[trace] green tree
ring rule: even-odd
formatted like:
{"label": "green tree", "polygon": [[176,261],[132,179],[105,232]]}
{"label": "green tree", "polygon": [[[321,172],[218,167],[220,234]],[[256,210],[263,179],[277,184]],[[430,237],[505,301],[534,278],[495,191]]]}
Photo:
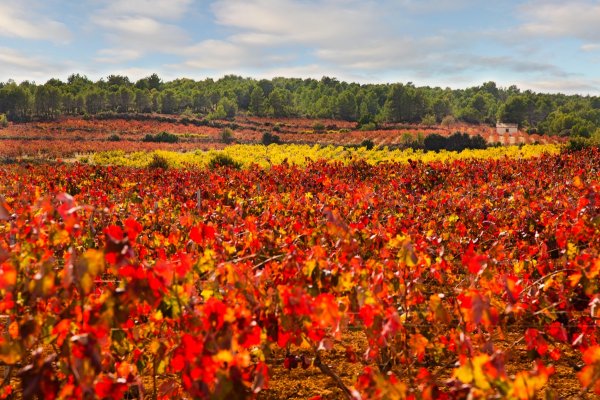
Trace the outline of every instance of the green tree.
{"label": "green tree", "polygon": [[396,84],[391,86],[384,107],[384,118],[390,122],[419,122],[427,112],[427,102],[423,92],[419,90],[409,83],[408,85]]}
{"label": "green tree", "polygon": [[269,112],[271,116],[278,117],[283,117],[288,116],[291,110],[292,103],[291,102],[291,93],[286,89],[280,88],[278,87],[273,90],[269,96],[268,100],[269,106]]}
{"label": "green tree", "polygon": [[132,85],[128,77],[127,76],[117,75],[109,75],[107,78],[107,86],[113,90],[117,90],[121,87],[125,86],[128,87]]}
{"label": "green tree", "polygon": [[179,108],[179,101],[177,93],[172,89],[167,89],[159,94],[160,108],[161,112],[165,114],[173,114],[177,112]]}
{"label": "green tree", "polygon": [[96,114],[104,110],[106,102],[106,94],[103,90],[95,89],[86,93],[85,99],[85,103],[86,109],[89,114]]}
{"label": "green tree", "polygon": [[137,87],[134,91],[134,102],[136,111],[142,113],[148,113],[152,111],[152,101],[149,90],[143,89],[139,89]]}
{"label": "green tree", "polygon": [[368,90],[365,95],[362,99],[360,103],[359,110],[359,117],[360,121],[369,122],[374,121],[376,116],[380,113],[381,108],[379,104],[377,94],[373,90]]}
{"label": "green tree", "polygon": [[526,120],[527,108],[527,102],[524,96],[519,95],[515,95],[508,98],[506,102],[499,107],[498,112],[498,120],[503,122],[510,123],[522,124]]}
{"label": "green tree", "polygon": [[226,97],[223,97],[219,102],[217,109],[222,108],[223,112],[224,110],[225,118],[229,119],[234,118],[237,112],[237,105],[235,101],[230,99]]}
{"label": "green tree", "polygon": [[134,84],[137,89],[147,90],[151,90],[153,89],[158,90],[162,89],[163,82],[156,73],[154,73],[147,77],[140,79]]}
{"label": "green tree", "polygon": [[357,107],[355,95],[351,91],[347,90],[341,93],[337,96],[336,103],[336,116],[341,119],[349,121],[355,121],[357,118]]}
{"label": "green tree", "polygon": [[0,113],[5,113],[10,121],[23,121],[28,119],[32,110],[32,95],[30,91],[29,85],[25,84],[17,85],[13,82],[8,82],[0,91]]}
{"label": "green tree", "polygon": [[260,116],[264,116],[266,109],[265,105],[266,101],[265,95],[262,87],[257,85],[257,86],[253,88],[250,94],[249,110],[253,115]]}
{"label": "green tree", "polygon": [[34,99],[34,105],[35,113],[40,116],[46,118],[53,118],[60,114],[61,100],[61,92],[57,87],[47,84],[42,86],[38,86],[36,89]]}
{"label": "green tree", "polygon": [[128,87],[123,86],[119,88],[118,95],[118,111],[123,112],[129,112],[133,105],[135,95],[133,91]]}
{"label": "green tree", "polygon": [[192,104],[193,104],[192,108],[195,112],[202,113],[207,113],[211,107],[210,101],[204,92],[199,90],[195,90],[192,94]]}

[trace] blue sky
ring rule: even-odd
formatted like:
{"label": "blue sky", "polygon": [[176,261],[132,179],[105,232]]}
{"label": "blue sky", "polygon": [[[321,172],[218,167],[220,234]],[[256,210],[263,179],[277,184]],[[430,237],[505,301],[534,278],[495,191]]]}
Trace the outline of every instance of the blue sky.
{"label": "blue sky", "polygon": [[94,80],[113,74],[124,74],[135,80],[155,72],[165,80],[183,77],[198,79],[234,74],[259,78],[270,78],[278,76],[319,78],[325,75],[362,83],[407,82],[424,85],[458,88],[476,85],[492,80],[503,86],[515,84],[521,88],[545,92],[600,94],[600,1],[500,0],[493,2],[478,0],[128,0],[0,0],[0,80],[31,80],[41,84],[53,76],[64,80],[70,73],[81,73]]}

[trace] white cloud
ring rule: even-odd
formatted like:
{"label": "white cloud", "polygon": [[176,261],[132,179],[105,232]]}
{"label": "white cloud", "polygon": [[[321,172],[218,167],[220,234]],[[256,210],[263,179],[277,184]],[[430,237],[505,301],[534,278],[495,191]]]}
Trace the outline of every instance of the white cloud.
{"label": "white cloud", "polygon": [[425,13],[447,12],[449,11],[461,9],[472,3],[476,3],[476,0],[398,0],[398,5],[407,10],[412,12]]}
{"label": "white cloud", "polygon": [[66,43],[71,40],[72,35],[68,28],[62,23],[45,16],[39,15],[35,2],[23,2],[0,3],[0,36],[14,37],[26,39],[41,40],[49,41],[57,43]]}
{"label": "white cloud", "polygon": [[526,21],[521,27],[521,32],[532,36],[567,37],[580,39],[592,43],[600,43],[600,9],[600,3],[597,1],[583,1],[579,0],[564,2],[535,0],[527,3],[521,7],[522,16]]}
{"label": "white cloud", "polygon": [[549,92],[571,94],[578,94],[585,93],[596,94],[600,93],[600,80],[596,79],[568,79],[537,80],[535,81],[528,81],[514,82],[517,86],[523,89],[529,89],[540,92]]}
{"label": "white cloud", "polygon": [[104,7],[94,13],[91,17],[92,23],[103,30],[104,35],[112,46],[98,51],[96,61],[107,63],[117,63],[136,60],[147,54],[160,53],[174,53],[179,48],[189,45],[189,39],[187,33],[175,23],[166,23],[165,20],[178,19],[184,14],[192,0],[147,0],[119,1],[111,0],[104,3]]}
{"label": "white cloud", "polygon": [[105,12],[115,16],[122,15],[136,15],[159,19],[177,19],[181,17],[187,12],[188,8],[193,2],[193,0],[128,0],[126,1],[121,0],[117,1],[109,1],[105,9]]}
{"label": "white cloud", "polygon": [[[335,70],[364,68],[371,69],[395,66],[410,63],[412,59],[424,56],[427,50],[434,50],[436,40],[412,38],[408,36],[399,38],[392,34],[392,27],[380,22],[384,19],[386,7],[379,2],[371,1],[345,0],[298,1],[288,0],[217,0],[212,7],[216,22],[231,34],[219,40],[209,39],[184,49],[180,53],[189,59],[183,64],[201,69],[234,68],[271,68],[274,62],[284,69],[298,67],[297,63],[302,62],[327,68],[328,64],[336,65]],[[302,60],[307,56],[316,60]]]}
{"label": "white cloud", "polygon": [[188,67],[205,70],[213,70],[226,69],[244,66],[250,67],[262,64],[261,55],[257,49],[254,50],[248,47],[227,41],[210,39],[181,50],[182,54],[190,56],[188,60],[183,64]]}
{"label": "white cloud", "polygon": [[98,51],[99,57],[94,58],[96,62],[105,63],[111,63],[116,64],[134,60],[139,58],[143,54],[140,52],[135,50],[129,49],[102,49]]}
{"label": "white cloud", "polygon": [[212,6],[217,23],[240,32],[235,36],[236,40],[243,42],[275,45],[282,44],[306,44],[328,46],[334,45],[348,47],[359,44],[375,36],[381,36],[387,28],[376,22],[383,16],[383,8],[372,1],[342,0],[308,1],[301,2],[289,0],[218,0]]}
{"label": "white cloud", "polygon": [[336,72],[338,76],[368,77],[371,82],[374,76],[389,75],[391,71],[404,75],[435,79],[441,76],[460,76],[467,71],[499,71],[533,75],[537,74],[564,77],[564,72],[558,67],[509,52],[505,55],[481,56],[470,46],[482,39],[471,33],[433,30],[430,36],[419,36],[410,32],[397,32],[398,18],[392,20],[385,17],[389,11],[404,8],[405,14],[464,7],[474,0],[453,1],[446,0],[427,1],[403,0],[399,3],[350,0],[307,0],[302,2],[291,0],[217,0],[213,5],[215,21],[230,32],[230,36],[217,40],[205,40],[180,52],[187,60],[181,67],[193,67],[201,70],[236,69],[240,70],[259,69],[266,71],[295,71],[314,78],[317,69]]}
{"label": "white cloud", "polygon": [[0,65],[2,65],[0,72],[0,80],[13,79],[17,81],[38,79],[42,82],[46,80],[50,77],[56,77],[64,75],[72,67],[67,63],[59,63],[40,57],[30,55],[8,47],[0,47]]}
{"label": "white cloud", "polygon": [[585,52],[594,52],[600,50],[600,44],[594,44],[588,43],[581,46],[581,50]]}

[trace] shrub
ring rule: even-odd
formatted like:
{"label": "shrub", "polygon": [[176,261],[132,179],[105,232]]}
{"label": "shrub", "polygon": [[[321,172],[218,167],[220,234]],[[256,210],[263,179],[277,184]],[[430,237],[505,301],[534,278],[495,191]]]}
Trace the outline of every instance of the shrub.
{"label": "shrub", "polygon": [[164,131],[154,135],[148,134],[141,140],[144,142],[151,142],[172,143],[176,143],[179,141],[179,137],[177,135],[169,133],[165,131]]}
{"label": "shrub", "polygon": [[424,142],[424,146],[426,150],[433,151],[439,151],[447,148],[448,144],[448,139],[445,137],[438,134],[432,134],[425,137]]}
{"label": "shrub", "polygon": [[221,141],[226,144],[230,144],[234,139],[233,131],[232,130],[228,128],[224,128],[221,133]]}
{"label": "shrub", "polygon": [[456,119],[455,117],[451,115],[448,115],[444,117],[441,122],[441,125],[445,127],[448,127],[455,124],[456,123]]}
{"label": "shrub", "polygon": [[377,124],[374,122],[368,122],[368,123],[361,125],[360,128],[361,131],[369,131],[376,130],[377,128]]}
{"label": "shrub", "polygon": [[213,169],[221,167],[229,168],[238,170],[241,169],[242,165],[240,162],[236,161],[231,157],[225,154],[220,153],[212,157],[208,164],[209,168]]}
{"label": "shrub", "polygon": [[470,145],[469,149],[484,149],[488,147],[487,142],[481,135],[477,134],[476,136],[472,136],[471,138]]}
{"label": "shrub", "polygon": [[4,128],[8,126],[8,120],[5,114],[0,114],[0,127]]}
{"label": "shrub", "polygon": [[113,134],[108,137],[108,141],[116,142],[121,140],[121,137],[117,134]]}
{"label": "shrub", "polygon": [[[184,111],[181,113],[181,117],[183,117],[183,119],[191,119],[195,118],[195,116],[191,108],[190,107],[186,107]],[[182,123],[184,123],[183,120]]]}
{"label": "shrub", "polygon": [[155,169],[159,168],[162,169],[168,169],[169,165],[167,159],[164,157],[154,153],[153,158],[150,162],[149,161],[148,168]]}
{"label": "shrub", "polygon": [[424,116],[421,121],[421,124],[427,126],[432,126],[436,125],[437,121],[435,115],[431,114],[428,114]]}
{"label": "shrub", "polygon": [[282,143],[281,142],[280,137],[269,132],[264,132],[261,141],[263,145],[278,144]]}
{"label": "shrub", "polygon": [[597,129],[591,136],[590,138],[581,137],[579,136],[571,137],[565,149],[569,151],[574,151],[581,150],[586,148],[595,147],[600,147],[600,129]]}
{"label": "shrub", "polygon": [[373,141],[369,139],[366,139],[361,142],[360,147],[366,147],[367,150],[372,150],[374,147],[375,146]]}
{"label": "shrub", "polygon": [[312,127],[314,131],[319,133],[325,131],[326,128],[325,125],[321,122],[318,121],[314,123]]}
{"label": "shrub", "polygon": [[407,132],[406,132],[402,134],[402,136],[401,141],[403,145],[408,147],[412,145],[415,141],[415,137],[411,134]]}
{"label": "shrub", "polygon": [[426,150],[435,151],[446,150],[459,152],[466,149],[483,149],[487,148],[487,144],[484,138],[481,135],[471,136],[465,133],[457,132],[447,138],[438,134],[431,134],[424,139],[424,146]]}

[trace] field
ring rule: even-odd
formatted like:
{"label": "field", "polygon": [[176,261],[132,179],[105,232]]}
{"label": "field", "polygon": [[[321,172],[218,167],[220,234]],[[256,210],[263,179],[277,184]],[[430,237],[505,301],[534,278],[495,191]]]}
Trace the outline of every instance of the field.
{"label": "field", "polygon": [[[100,150],[124,152],[166,150],[179,152],[196,150],[220,149],[224,147],[221,134],[225,128],[231,129],[233,142],[244,144],[260,143],[263,133],[270,132],[279,136],[283,143],[314,145],[359,145],[367,139],[379,146],[400,146],[407,140],[434,133],[446,136],[458,131],[472,135],[481,134],[488,143],[499,143],[504,145],[535,144],[563,144],[566,139],[554,136],[529,135],[523,132],[512,135],[498,135],[490,127],[459,124],[448,128],[413,125],[383,125],[378,130],[364,131],[356,129],[356,123],[332,120],[286,119],[275,119],[251,117],[239,117],[233,121],[221,121],[207,122],[178,118],[157,116],[146,120],[128,120],[121,118],[101,119],[63,118],[56,121],[15,124],[0,130],[0,157],[11,158],[40,158],[67,159]],[[178,135],[178,143],[152,143],[141,141],[146,134],[156,134],[163,131]]]}
{"label": "field", "polygon": [[[236,139],[243,144],[225,146],[218,140],[222,128],[147,121],[76,121],[12,126],[2,132],[0,143],[21,146],[21,154],[0,150],[11,162],[0,165],[0,327],[0,360],[6,373],[0,391],[0,398],[82,398],[341,399],[591,398],[600,394],[600,150],[593,148],[571,153],[554,144],[502,147],[479,151],[428,153],[395,150],[314,146],[314,139],[346,134],[346,144],[358,144],[371,133],[336,124],[337,133],[310,133],[306,120],[279,122],[263,119],[237,121]],[[248,144],[260,137],[263,127],[276,125],[286,145],[259,146]],[[179,144],[140,143],[145,134],[166,131],[182,136]],[[207,165],[215,154],[229,155],[241,164],[239,169]],[[380,145],[391,145],[406,132],[390,129],[377,136]],[[146,167],[155,154],[167,160],[168,169]],[[65,147],[80,142],[90,148]],[[107,141],[115,133],[121,141]]]}

